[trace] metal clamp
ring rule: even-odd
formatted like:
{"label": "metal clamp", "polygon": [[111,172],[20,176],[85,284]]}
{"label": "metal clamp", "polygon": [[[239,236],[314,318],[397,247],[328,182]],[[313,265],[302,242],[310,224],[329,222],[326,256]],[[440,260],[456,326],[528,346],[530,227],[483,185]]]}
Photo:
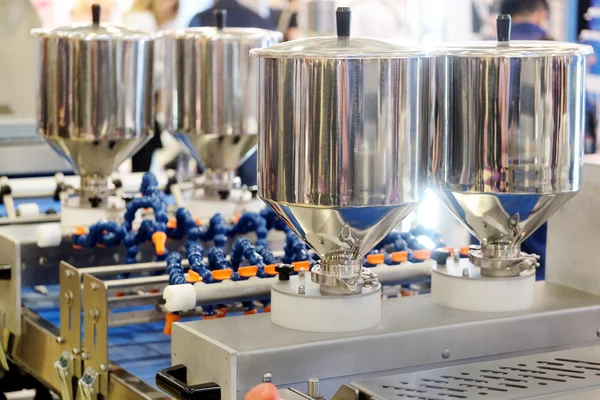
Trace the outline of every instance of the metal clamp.
{"label": "metal clamp", "polygon": [[99,373],[92,368],[87,368],[84,373],[82,377],[78,380],[78,398],[82,398],[84,400],[91,400],[96,399],[99,392],[99,388],[100,384],[99,379]]}
{"label": "metal clamp", "polygon": [[63,351],[59,359],[53,364],[58,374],[60,383],[60,392],[62,400],[73,400],[73,389],[71,381],[71,377],[73,376],[74,360],[73,354],[67,351]]}
{"label": "metal clamp", "polygon": [[481,275],[496,277],[503,277],[518,276],[524,271],[536,269],[539,265],[539,256],[534,254],[528,254],[521,251],[518,256],[496,258],[484,256],[480,248],[475,248],[470,250],[468,255],[470,262],[481,268]]}

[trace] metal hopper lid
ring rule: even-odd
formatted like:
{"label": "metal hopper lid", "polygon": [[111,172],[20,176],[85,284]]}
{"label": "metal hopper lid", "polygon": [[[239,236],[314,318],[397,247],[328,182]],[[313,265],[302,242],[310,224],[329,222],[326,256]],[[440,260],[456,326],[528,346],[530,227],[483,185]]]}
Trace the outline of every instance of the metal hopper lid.
{"label": "metal hopper lid", "polygon": [[373,38],[350,37],[350,9],[346,7],[339,7],[336,12],[337,36],[317,37],[301,39],[287,42],[261,49],[253,49],[249,54],[260,58],[335,59],[379,59],[402,58],[431,58],[432,53],[416,47],[399,46],[387,41]]}
{"label": "metal hopper lid", "polygon": [[499,15],[497,19],[497,41],[484,41],[468,42],[445,45],[438,48],[437,55],[443,55],[459,57],[491,57],[514,58],[555,57],[562,56],[579,56],[591,54],[593,50],[591,46],[573,43],[544,40],[532,41],[522,40],[510,41],[511,29],[511,17],[508,15]]}
{"label": "metal hopper lid", "polygon": [[149,34],[139,31],[117,26],[105,24],[100,24],[101,8],[98,4],[92,5],[92,23],[88,24],[78,24],[52,29],[35,29],[31,31],[31,35],[50,38],[52,37],[68,39],[88,41],[101,40],[146,40],[152,38]]}
{"label": "metal hopper lid", "polygon": [[196,40],[214,41],[217,40],[232,41],[259,40],[263,38],[277,36],[280,40],[284,37],[280,32],[257,28],[226,27],[227,15],[227,10],[215,10],[214,14],[215,20],[215,27],[207,27],[191,28],[167,31],[160,33],[160,37],[168,39],[185,40],[185,39]]}

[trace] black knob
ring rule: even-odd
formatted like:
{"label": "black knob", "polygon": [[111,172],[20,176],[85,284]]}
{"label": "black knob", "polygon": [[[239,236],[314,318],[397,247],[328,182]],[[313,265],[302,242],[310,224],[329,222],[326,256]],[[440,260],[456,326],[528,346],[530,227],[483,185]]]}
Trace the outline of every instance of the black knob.
{"label": "black knob", "polygon": [[118,189],[123,187],[123,184],[121,180],[119,179],[115,179],[111,182],[114,184],[115,188],[117,188]]}
{"label": "black knob", "polygon": [[45,214],[48,215],[56,215],[57,213],[55,209],[51,208],[50,208],[46,210]]}
{"label": "black knob", "polygon": [[282,281],[289,281],[291,275],[293,271],[293,267],[291,265],[287,264],[281,264],[277,266],[276,265],[275,269],[278,273],[279,280]]}
{"label": "black knob", "polygon": [[351,11],[349,7],[338,7],[336,11],[336,15],[337,35],[339,37],[350,37]]}
{"label": "black knob", "polygon": [[221,30],[226,27],[227,14],[227,10],[223,9],[218,9],[214,11],[215,23],[215,27],[216,25],[217,29]]}
{"label": "black knob", "polygon": [[511,32],[511,16],[507,14],[502,14],[497,16],[497,40],[500,42],[507,42],[510,40]]}
{"label": "black knob", "polygon": [[447,261],[447,260],[451,255],[450,251],[444,248],[441,248],[434,250],[431,255],[431,259],[433,259],[439,265],[446,265]]}
{"label": "black knob", "polygon": [[92,7],[92,21],[93,25],[98,26],[100,25],[101,17],[101,6],[98,4],[93,4]]}

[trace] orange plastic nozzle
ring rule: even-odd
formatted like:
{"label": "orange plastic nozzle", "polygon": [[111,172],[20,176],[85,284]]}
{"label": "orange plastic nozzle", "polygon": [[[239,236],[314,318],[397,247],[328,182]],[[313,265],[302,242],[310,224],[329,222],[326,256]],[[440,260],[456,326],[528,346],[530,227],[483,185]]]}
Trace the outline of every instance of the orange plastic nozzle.
{"label": "orange plastic nozzle", "polygon": [[82,249],[82,246],[76,245],[71,246],[75,249]]}
{"label": "orange plastic nozzle", "polygon": [[170,229],[174,229],[177,228],[177,223],[176,219],[172,218],[170,219],[169,219],[166,225],[166,227]]}
{"label": "orange plastic nozzle", "polygon": [[459,251],[460,255],[467,256],[469,254],[470,248],[469,246],[463,246],[465,247],[461,247]]}
{"label": "orange plastic nozzle", "polygon": [[97,242],[96,247],[101,248],[106,248],[107,246],[103,244],[99,243],[98,244]]}
{"label": "orange plastic nozzle", "polygon": [[226,280],[231,278],[233,271],[230,269],[223,269],[219,270],[213,270],[212,273],[212,277],[216,280],[221,281]]}
{"label": "orange plastic nozzle", "polygon": [[384,263],[385,259],[385,254],[381,253],[376,253],[378,254],[371,254],[367,255],[366,260],[367,263],[372,265],[376,265]]}
{"label": "orange plastic nozzle", "polygon": [[239,220],[241,216],[240,213],[235,213],[232,218],[232,222],[235,224],[238,223]]}
{"label": "orange plastic nozzle", "polygon": [[226,316],[228,311],[227,307],[221,307],[223,308],[219,308],[218,311],[219,312],[224,316]]}
{"label": "orange plastic nozzle", "polygon": [[431,255],[431,251],[429,250],[415,250],[413,253],[413,257],[418,260],[422,261],[430,259]]}
{"label": "orange plastic nozzle", "polygon": [[244,315],[253,315],[258,313],[256,312],[258,312],[256,308],[255,308],[251,310],[246,310],[244,311]]}
{"label": "orange plastic nozzle", "polygon": [[278,274],[276,267],[279,265],[277,264],[271,264],[266,266],[265,267],[265,273],[268,275],[273,276]]}
{"label": "orange plastic nozzle", "polygon": [[188,275],[186,279],[186,282],[191,283],[195,283],[201,281],[202,279],[198,273],[190,269],[188,272]]}
{"label": "orange plastic nozzle", "polygon": [[302,269],[306,270],[304,271],[309,271],[310,269],[310,261],[297,261],[292,263],[293,267],[295,272],[298,272]]}
{"label": "orange plastic nozzle", "polygon": [[270,304],[268,305],[265,307],[264,307],[263,311],[266,313],[271,312],[271,306]]}
{"label": "orange plastic nozzle", "polygon": [[396,263],[399,263],[404,262],[408,260],[408,251],[399,251],[391,253],[391,260]]}
{"label": "orange plastic nozzle", "polygon": [[74,234],[77,235],[82,235],[87,234],[87,230],[82,226],[77,226],[75,229]]}
{"label": "orange plastic nozzle", "polygon": [[256,266],[243,266],[245,267],[241,267],[238,269],[238,273],[241,277],[248,278],[256,276],[258,271],[258,267]]}
{"label": "orange plastic nozzle", "polygon": [[165,251],[165,245],[167,238],[166,233],[162,232],[155,232],[152,236],[152,242],[154,243],[155,251],[157,255],[164,255]]}
{"label": "orange plastic nozzle", "polygon": [[451,247],[448,246],[444,248],[452,255],[454,255],[454,249],[455,248]]}
{"label": "orange plastic nozzle", "polygon": [[199,219],[201,218],[195,218],[196,227],[197,226],[201,226],[202,224],[201,220]]}
{"label": "orange plastic nozzle", "polygon": [[166,335],[170,336],[172,332],[172,324],[175,322],[179,321],[180,317],[178,314],[171,313],[167,313],[165,316],[165,326],[163,332]]}
{"label": "orange plastic nozzle", "polygon": [[216,315],[206,315],[202,316],[202,319],[205,320],[210,320],[218,318],[219,317],[215,314]]}
{"label": "orange plastic nozzle", "polygon": [[149,292],[152,294],[154,294],[159,293],[159,289],[151,289]]}
{"label": "orange plastic nozzle", "polygon": [[279,394],[277,390],[277,387],[270,383],[261,383],[250,390],[245,396],[244,400],[280,400]]}
{"label": "orange plastic nozzle", "polygon": [[123,297],[127,294],[124,292],[116,292],[115,295],[115,297]]}

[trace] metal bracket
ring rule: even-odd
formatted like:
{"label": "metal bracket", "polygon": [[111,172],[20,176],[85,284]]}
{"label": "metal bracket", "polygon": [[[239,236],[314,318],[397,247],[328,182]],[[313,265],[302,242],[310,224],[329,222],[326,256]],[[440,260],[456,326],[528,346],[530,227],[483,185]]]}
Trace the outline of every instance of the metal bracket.
{"label": "metal bracket", "polygon": [[84,373],[82,377],[78,380],[78,391],[77,398],[85,400],[93,400],[97,398],[99,393],[100,381],[99,373],[92,368],[87,368]]}
{"label": "metal bracket", "polygon": [[[85,372],[79,382],[80,389],[84,389],[90,393],[101,394],[106,396],[108,392],[108,320],[107,287],[105,283],[99,279],[89,274],[83,274],[83,302],[84,324],[84,336],[82,357],[84,362]],[[93,385],[97,385],[97,390],[91,391],[94,387]],[[88,392],[84,392],[84,396]]]}
{"label": "metal bracket", "polygon": [[8,341],[10,336],[9,332],[5,328],[5,313],[0,310],[0,371],[8,371],[9,369],[6,354],[6,349],[8,349]]}
{"label": "metal bracket", "polygon": [[83,371],[80,357],[82,344],[81,341],[81,278],[78,269],[64,262],[60,263],[60,335],[59,342],[63,347],[63,351],[70,351],[73,355],[73,368],[72,372],[75,377],[80,377]]}
{"label": "metal bracket", "polygon": [[72,375],[73,377],[74,357],[72,352],[67,351],[63,351],[59,359],[55,363],[54,365],[59,377],[60,383],[60,392],[62,400],[73,400],[73,386],[71,380]]}

